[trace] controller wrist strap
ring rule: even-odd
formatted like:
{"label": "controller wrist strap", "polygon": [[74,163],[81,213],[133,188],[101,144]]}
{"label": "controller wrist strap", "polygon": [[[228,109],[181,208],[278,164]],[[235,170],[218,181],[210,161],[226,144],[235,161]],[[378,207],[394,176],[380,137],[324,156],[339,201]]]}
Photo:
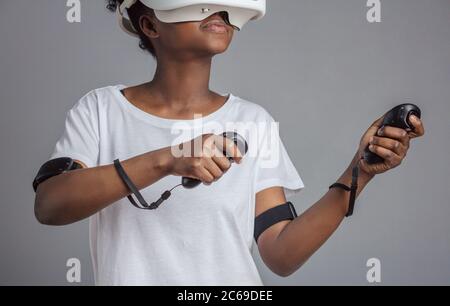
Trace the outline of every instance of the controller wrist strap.
{"label": "controller wrist strap", "polygon": [[135,196],[139,204],[136,201],[131,194],[127,196],[128,199],[133,206],[139,209],[146,210],[155,210],[165,201],[171,196],[171,191],[180,185],[175,186],[170,190],[165,191],[157,201],[150,204],[147,203],[144,198],[135,185],[129,177],[120,163],[119,159],[114,161],[114,166],[116,170],[123,182],[127,187],[130,192]]}
{"label": "controller wrist strap", "polygon": [[349,217],[353,215],[353,214],[355,203],[357,190],[358,186],[359,168],[359,164],[358,164],[352,168],[352,180],[350,188],[346,185],[341,183],[335,183],[328,188],[330,189],[335,188],[339,188],[344,190],[348,192],[350,192],[349,204],[347,214],[344,216]]}

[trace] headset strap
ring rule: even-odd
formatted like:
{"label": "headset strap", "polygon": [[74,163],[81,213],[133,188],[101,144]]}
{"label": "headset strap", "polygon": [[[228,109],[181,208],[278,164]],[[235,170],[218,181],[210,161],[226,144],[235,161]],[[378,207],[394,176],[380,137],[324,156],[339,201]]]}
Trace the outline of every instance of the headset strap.
{"label": "headset strap", "polygon": [[119,7],[120,13],[122,13],[127,9],[131,8],[131,6],[132,6],[138,1],[136,0],[124,0],[120,6]]}
{"label": "headset strap", "polygon": [[137,30],[134,27],[131,21],[126,17],[124,16],[128,16],[127,10],[138,1],[136,0],[125,0],[121,5],[117,7],[116,13],[119,24],[122,30],[131,35],[137,37],[139,37]]}

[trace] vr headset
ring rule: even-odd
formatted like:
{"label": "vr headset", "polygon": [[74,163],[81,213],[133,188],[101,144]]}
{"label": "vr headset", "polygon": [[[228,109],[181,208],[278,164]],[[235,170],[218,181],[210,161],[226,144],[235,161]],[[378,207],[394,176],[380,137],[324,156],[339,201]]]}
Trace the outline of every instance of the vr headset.
{"label": "vr headset", "polygon": [[138,36],[138,33],[132,24],[126,11],[133,6],[137,1],[154,10],[156,17],[162,22],[169,23],[173,23],[195,21],[202,21],[210,16],[220,12],[228,12],[229,23],[240,31],[245,24],[251,20],[261,19],[265,15],[266,9],[266,0],[124,0],[117,10],[117,14],[120,26],[127,33],[133,36]]}

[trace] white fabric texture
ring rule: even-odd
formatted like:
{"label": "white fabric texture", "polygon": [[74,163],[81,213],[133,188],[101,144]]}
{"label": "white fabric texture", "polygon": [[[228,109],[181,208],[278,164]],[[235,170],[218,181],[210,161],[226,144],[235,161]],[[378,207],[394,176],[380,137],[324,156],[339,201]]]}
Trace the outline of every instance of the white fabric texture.
{"label": "white fabric texture", "polygon": [[[275,186],[283,186],[288,197],[305,187],[277,133],[272,131],[274,120],[261,106],[232,95],[222,107],[208,116],[191,120],[175,120],[162,118],[143,111],[129,102],[119,91],[126,86],[118,85],[95,90],[87,94],[68,112],[64,132],[58,141],[51,158],[70,157],[92,167],[112,164],[115,159],[125,160],[135,156],[186,141],[206,133],[220,134],[225,131],[238,131],[249,143],[249,151],[241,164],[234,164],[221,179],[209,186],[203,184],[192,190],[187,190],[180,187],[174,190],[170,199],[155,211],[142,211],[135,208],[125,198],[90,217],[90,244],[96,285],[263,285],[251,253],[253,238],[255,210],[255,196],[258,191]],[[165,191],[180,183],[181,177],[168,176],[141,191],[148,203],[154,202]],[[258,124],[261,128],[243,129],[246,123]],[[274,163],[269,156],[276,156]]]}

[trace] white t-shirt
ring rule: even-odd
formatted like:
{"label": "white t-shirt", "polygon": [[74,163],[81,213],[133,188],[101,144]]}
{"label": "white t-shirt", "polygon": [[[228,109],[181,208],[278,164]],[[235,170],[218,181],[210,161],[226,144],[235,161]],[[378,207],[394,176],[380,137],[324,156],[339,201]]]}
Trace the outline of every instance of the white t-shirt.
{"label": "white t-shirt", "polygon": [[[119,91],[126,86],[118,85],[95,90],[87,94],[68,112],[64,133],[57,143],[51,158],[68,157],[81,161],[89,167],[112,164],[115,159],[125,160],[144,153],[187,141],[205,133],[219,134],[225,131],[236,131],[246,139],[250,149],[240,165],[234,164],[221,179],[209,186],[202,184],[191,191],[180,187],[174,190],[170,199],[162,204],[157,210],[145,211],[136,209],[125,198],[99,212],[90,218],[90,244],[96,284],[101,285],[263,285],[251,254],[254,229],[255,207],[255,193],[273,186],[283,186],[287,197],[301,190],[304,186],[281,141],[273,119],[262,107],[232,95],[220,109],[207,116],[190,120],[170,120],[146,113],[129,102]],[[168,176],[141,191],[149,204],[158,199],[161,193],[180,183],[181,177]]]}

